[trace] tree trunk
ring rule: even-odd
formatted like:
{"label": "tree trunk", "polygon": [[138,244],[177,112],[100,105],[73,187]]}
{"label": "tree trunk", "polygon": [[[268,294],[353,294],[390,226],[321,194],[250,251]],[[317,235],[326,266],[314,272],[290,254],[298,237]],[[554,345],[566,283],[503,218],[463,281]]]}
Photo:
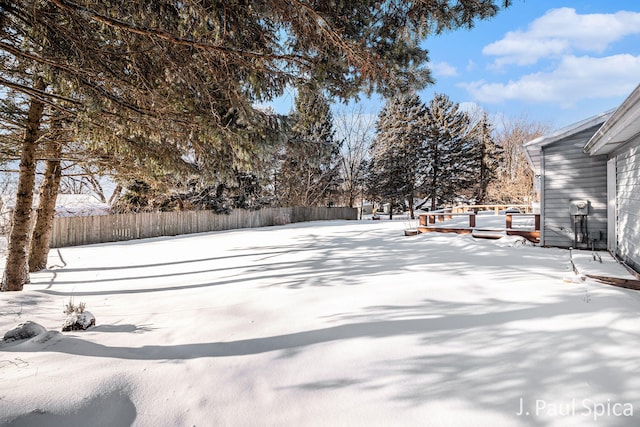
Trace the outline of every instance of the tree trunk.
{"label": "tree trunk", "polygon": [[[27,123],[22,145],[19,178],[15,205],[12,217],[12,224],[8,243],[6,265],[2,286],[2,291],[21,291],[24,284],[28,282],[27,260],[29,244],[29,233],[30,229],[36,166],[35,156],[44,106],[43,102],[32,96],[30,104]],[[41,79],[37,79],[34,83],[34,90],[39,91],[44,90],[45,86]]]}
{"label": "tree trunk", "polygon": [[477,204],[484,205],[486,196],[486,191],[488,184],[486,177],[488,173],[487,169],[487,163],[485,158],[486,154],[486,147],[483,133],[483,138],[481,143],[480,162],[480,169],[479,190],[479,194]]}
{"label": "tree trunk", "polygon": [[431,209],[429,210],[433,211],[436,209],[437,203],[437,193],[436,189],[437,181],[436,174],[437,170],[434,170],[434,174],[431,185],[432,185],[431,192]]}
{"label": "tree trunk", "polygon": [[354,208],[355,200],[355,190],[352,183],[349,183],[348,188],[348,207],[350,208]]}
{"label": "tree trunk", "polygon": [[122,191],[122,186],[119,184],[117,184],[108,202],[109,207],[111,208],[118,199],[119,198]]}
{"label": "tree trunk", "polygon": [[48,142],[48,157],[46,164],[43,181],[40,188],[40,195],[38,207],[36,213],[36,218],[33,230],[29,258],[29,271],[32,272],[41,270],[46,268],[56,203],[62,172],[60,158],[63,144],[56,140],[54,131],[54,138]]}
{"label": "tree trunk", "polygon": [[414,204],[413,205],[414,199],[414,194],[413,189],[408,196],[409,205],[410,219],[415,219]]}
{"label": "tree trunk", "polygon": [[439,169],[438,164],[439,158],[439,154],[436,149],[434,157],[433,164],[433,175],[431,185],[432,185],[431,192],[431,211],[434,211],[436,209],[437,201],[437,195],[438,193],[436,185],[437,185]]}

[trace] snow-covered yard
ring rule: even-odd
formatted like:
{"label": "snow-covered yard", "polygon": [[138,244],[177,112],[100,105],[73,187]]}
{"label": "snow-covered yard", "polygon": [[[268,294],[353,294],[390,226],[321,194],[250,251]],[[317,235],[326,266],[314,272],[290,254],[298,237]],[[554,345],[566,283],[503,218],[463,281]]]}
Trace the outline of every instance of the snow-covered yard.
{"label": "snow-covered yard", "polygon": [[[391,426],[637,426],[640,420],[639,292],[573,279],[568,250],[509,245],[513,240],[476,240],[471,237],[435,233],[404,237],[405,220],[319,222],[52,250],[49,270],[34,274],[23,292],[1,294],[0,330],[2,334],[21,322],[33,320],[50,331],[19,343],[0,343],[0,424],[12,426]],[[72,298],[96,316],[97,325],[84,332],[58,332],[64,319],[63,306]]]}

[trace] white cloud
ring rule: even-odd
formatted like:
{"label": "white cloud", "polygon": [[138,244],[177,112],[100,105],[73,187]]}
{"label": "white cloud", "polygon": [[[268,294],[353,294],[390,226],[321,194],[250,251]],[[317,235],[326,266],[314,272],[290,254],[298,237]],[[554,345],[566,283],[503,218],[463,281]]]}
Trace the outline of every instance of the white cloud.
{"label": "white cloud", "polygon": [[530,39],[528,40],[524,37],[513,37],[510,32],[503,40],[489,45],[483,49],[483,54],[495,55],[500,57],[495,61],[495,66],[500,68],[508,64],[515,64],[521,66],[535,64],[540,58],[560,55],[569,51],[569,42],[565,40],[555,39]]}
{"label": "white cloud", "polygon": [[439,63],[430,64],[431,69],[436,76],[445,77],[452,77],[458,75],[457,69],[453,66],[445,62],[437,62]]}
{"label": "white cloud", "polygon": [[575,52],[589,52],[602,53],[614,42],[631,34],[640,34],[640,13],[621,11],[614,14],[577,14],[575,9],[568,8],[551,9],[543,16],[533,21],[526,31],[518,31],[508,32],[504,38],[488,45],[483,50],[483,54],[498,57],[494,64],[499,67],[509,64],[526,65],[534,64],[542,58],[554,57]]}
{"label": "white cloud", "polygon": [[521,100],[534,103],[553,102],[567,108],[587,99],[603,99],[628,95],[637,86],[640,73],[640,56],[635,56],[628,54],[620,54],[601,58],[566,56],[555,70],[548,72],[540,72],[526,75],[516,80],[512,80],[507,83],[490,83],[483,81],[478,81],[461,85],[479,102],[492,103],[497,103],[510,100]]}
{"label": "white cloud", "polygon": [[471,59],[470,59],[467,64],[466,69],[467,72],[471,72],[475,70],[476,66],[476,63]]}

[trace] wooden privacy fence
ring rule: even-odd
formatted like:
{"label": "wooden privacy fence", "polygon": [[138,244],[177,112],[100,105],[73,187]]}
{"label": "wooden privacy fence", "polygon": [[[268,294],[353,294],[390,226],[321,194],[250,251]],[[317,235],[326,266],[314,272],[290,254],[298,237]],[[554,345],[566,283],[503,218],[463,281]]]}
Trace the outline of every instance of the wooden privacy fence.
{"label": "wooden privacy fence", "polygon": [[292,208],[266,208],[255,211],[233,210],[229,215],[216,214],[211,211],[188,211],[144,213],[77,217],[58,217],[54,218],[50,248],[82,245],[138,239],[244,228],[252,228],[318,220],[357,219],[359,214],[356,208],[339,207],[335,208],[317,207],[294,207]]}

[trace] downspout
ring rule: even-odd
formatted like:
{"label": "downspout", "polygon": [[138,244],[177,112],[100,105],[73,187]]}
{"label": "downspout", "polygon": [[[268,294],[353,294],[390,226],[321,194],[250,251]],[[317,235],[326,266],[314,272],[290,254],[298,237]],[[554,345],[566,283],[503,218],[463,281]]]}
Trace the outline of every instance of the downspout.
{"label": "downspout", "polygon": [[606,247],[614,256],[617,252],[617,227],[618,229],[617,219],[617,156],[610,155],[607,161],[607,238]]}
{"label": "downspout", "polygon": [[546,185],[545,168],[545,155],[544,150],[541,146],[540,153],[540,246],[545,247],[545,231],[546,227],[545,202],[545,189]]}

